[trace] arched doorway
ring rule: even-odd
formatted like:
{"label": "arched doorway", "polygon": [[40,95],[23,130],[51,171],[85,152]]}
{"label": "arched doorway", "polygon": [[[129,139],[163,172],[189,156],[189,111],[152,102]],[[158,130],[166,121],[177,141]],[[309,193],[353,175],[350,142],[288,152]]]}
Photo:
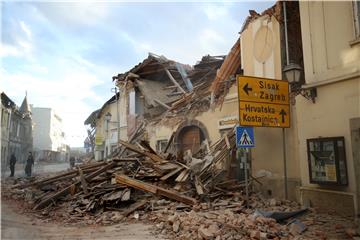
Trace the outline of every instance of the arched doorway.
{"label": "arched doorway", "polygon": [[196,153],[199,150],[202,143],[205,139],[209,139],[207,130],[206,129],[204,125],[200,122],[196,120],[189,120],[184,122],[179,126],[177,130],[174,138],[178,153],[183,153],[187,150],[191,150],[192,153]]}

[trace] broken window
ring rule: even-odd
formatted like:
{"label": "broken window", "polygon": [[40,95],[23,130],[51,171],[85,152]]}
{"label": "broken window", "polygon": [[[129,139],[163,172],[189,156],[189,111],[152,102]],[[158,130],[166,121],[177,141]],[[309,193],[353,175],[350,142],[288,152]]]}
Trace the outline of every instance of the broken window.
{"label": "broken window", "polygon": [[307,142],[308,159],[310,180],[311,183],[321,184],[348,185],[347,176],[346,159],[345,150],[345,146],[344,137],[333,137],[331,138],[324,138],[308,139]]}
{"label": "broken window", "polygon": [[165,149],[168,143],[168,140],[164,139],[162,140],[158,140],[156,144],[156,151],[159,152],[163,152]]}

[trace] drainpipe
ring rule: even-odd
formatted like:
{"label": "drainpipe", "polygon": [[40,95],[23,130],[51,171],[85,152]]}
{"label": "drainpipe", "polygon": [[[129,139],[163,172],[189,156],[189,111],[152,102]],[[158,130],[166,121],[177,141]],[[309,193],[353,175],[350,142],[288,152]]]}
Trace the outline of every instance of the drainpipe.
{"label": "drainpipe", "polygon": [[288,41],[287,23],[287,16],[286,7],[286,3],[287,2],[283,1],[283,7],[284,19],[285,41],[286,60],[286,65],[289,65],[290,63],[289,58]]}

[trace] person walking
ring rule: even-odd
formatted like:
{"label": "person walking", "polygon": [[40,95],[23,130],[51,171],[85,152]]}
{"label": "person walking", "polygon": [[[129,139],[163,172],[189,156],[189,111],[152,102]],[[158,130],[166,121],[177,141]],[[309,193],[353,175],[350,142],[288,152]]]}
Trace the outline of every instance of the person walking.
{"label": "person walking", "polygon": [[70,167],[71,169],[75,167],[75,159],[72,155],[72,157],[70,157]]}
{"label": "person walking", "polygon": [[32,172],[32,167],[34,164],[34,159],[32,153],[33,152],[29,152],[29,153],[26,164],[25,170],[25,174],[29,177],[31,176]]}
{"label": "person walking", "polygon": [[10,159],[10,170],[11,172],[10,177],[14,177],[15,167],[16,162],[16,158],[14,153],[12,153]]}

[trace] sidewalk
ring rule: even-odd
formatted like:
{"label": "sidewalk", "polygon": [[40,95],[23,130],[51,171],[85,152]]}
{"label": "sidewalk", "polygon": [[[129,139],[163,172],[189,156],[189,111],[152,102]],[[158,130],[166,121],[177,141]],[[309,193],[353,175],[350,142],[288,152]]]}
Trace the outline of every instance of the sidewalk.
{"label": "sidewalk", "polygon": [[[50,163],[42,163],[36,162],[33,167],[32,172],[33,175],[38,175],[44,173],[57,172],[65,170],[69,168],[69,163],[65,162],[59,163],[60,162]],[[15,165],[15,172],[14,177],[25,177],[25,165],[24,163],[20,163]],[[5,173],[1,175],[1,178],[8,177],[10,176],[10,169],[8,168]]]}

